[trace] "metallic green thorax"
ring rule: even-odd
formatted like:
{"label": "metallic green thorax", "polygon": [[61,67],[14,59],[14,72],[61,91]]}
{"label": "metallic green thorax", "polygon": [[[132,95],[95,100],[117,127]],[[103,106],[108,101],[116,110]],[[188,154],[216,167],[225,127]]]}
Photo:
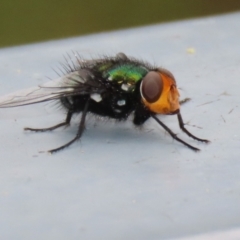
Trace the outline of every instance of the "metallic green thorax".
{"label": "metallic green thorax", "polygon": [[109,71],[108,72],[109,77],[114,81],[117,80],[117,81],[121,79],[124,80],[131,82],[136,82],[143,78],[146,74],[148,72],[147,69],[140,66],[133,66],[129,65],[125,64],[127,65],[122,65]]}
{"label": "metallic green thorax", "polygon": [[114,90],[122,92],[130,93],[134,91],[138,82],[142,80],[145,75],[153,68],[143,62],[133,59],[128,58],[124,55],[119,55],[115,58],[106,58],[105,60],[101,60],[96,62],[95,69],[102,77],[101,81],[106,87],[110,87],[112,91]]}
{"label": "metallic green thorax", "polygon": [[99,70],[103,72],[103,76],[111,81],[117,81],[131,82],[129,83],[133,82],[135,83],[140,80],[147,74],[148,70],[143,66],[136,66],[135,64],[127,63],[115,66],[111,64],[108,64],[106,63],[99,68]]}

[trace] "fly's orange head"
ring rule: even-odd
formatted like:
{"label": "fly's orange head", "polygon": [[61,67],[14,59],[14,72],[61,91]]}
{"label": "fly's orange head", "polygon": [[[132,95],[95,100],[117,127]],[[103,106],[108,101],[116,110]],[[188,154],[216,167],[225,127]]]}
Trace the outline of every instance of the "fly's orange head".
{"label": "fly's orange head", "polygon": [[177,89],[176,82],[173,75],[168,71],[161,68],[156,71],[152,71],[148,72],[141,82],[140,89],[142,100],[145,106],[151,111],[155,113],[162,114],[174,114],[178,113],[180,108],[179,99],[179,93]]}

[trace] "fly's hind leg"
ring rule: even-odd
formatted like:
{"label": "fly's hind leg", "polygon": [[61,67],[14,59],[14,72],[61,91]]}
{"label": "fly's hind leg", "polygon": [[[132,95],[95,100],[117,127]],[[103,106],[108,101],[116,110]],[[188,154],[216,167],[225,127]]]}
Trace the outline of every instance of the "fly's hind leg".
{"label": "fly's hind leg", "polygon": [[40,128],[42,129],[34,128],[29,128],[27,127],[23,129],[25,130],[33,131],[37,132],[40,132],[51,131],[60,127],[69,125],[72,117],[72,112],[70,111],[68,111],[66,119],[64,122],[58,124],[48,128]]}
{"label": "fly's hind leg", "polygon": [[51,154],[63,149],[69,146],[77,140],[80,139],[85,128],[85,121],[88,109],[89,103],[89,99],[88,99],[85,104],[84,109],[81,116],[81,120],[79,126],[77,134],[72,140],[62,146],[59,147],[54,149],[49,150],[48,152],[51,153]]}

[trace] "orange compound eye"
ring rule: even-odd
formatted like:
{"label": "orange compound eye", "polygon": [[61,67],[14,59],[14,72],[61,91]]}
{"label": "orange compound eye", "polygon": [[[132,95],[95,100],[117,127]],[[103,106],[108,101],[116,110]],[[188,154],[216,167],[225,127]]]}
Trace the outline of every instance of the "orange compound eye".
{"label": "orange compound eye", "polygon": [[156,72],[150,72],[143,78],[142,82],[141,89],[142,96],[150,103],[156,102],[159,98],[162,92],[163,88],[163,82],[160,75]]}
{"label": "orange compound eye", "polygon": [[180,107],[179,102],[179,94],[177,89],[175,80],[172,74],[167,74],[163,71],[164,72],[158,71],[152,71],[147,74],[143,79],[141,84],[140,89],[142,100],[145,106],[151,111],[155,113],[166,114],[174,114],[178,112]]}

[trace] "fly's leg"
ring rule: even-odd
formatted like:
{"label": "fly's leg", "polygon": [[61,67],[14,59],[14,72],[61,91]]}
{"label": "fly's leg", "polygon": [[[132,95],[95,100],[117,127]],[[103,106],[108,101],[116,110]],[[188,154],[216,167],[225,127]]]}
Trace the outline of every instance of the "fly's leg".
{"label": "fly's leg", "polygon": [[84,124],[85,126],[85,121],[88,109],[89,103],[89,99],[88,99],[85,104],[84,109],[81,116],[81,120],[79,126],[77,134],[72,140],[62,146],[59,147],[54,149],[49,150],[48,152],[51,153],[51,154],[63,149],[69,146],[81,137],[85,127]]}
{"label": "fly's leg", "polygon": [[38,129],[34,128],[29,128],[27,127],[23,129],[26,130],[38,132],[52,131],[53,130],[63,126],[69,125],[72,117],[72,112],[70,111],[68,111],[67,116],[65,121],[54,126],[47,128]]}
{"label": "fly's leg", "polygon": [[183,132],[184,132],[190,137],[198,141],[206,143],[209,143],[210,141],[205,139],[201,139],[197,137],[196,137],[189,132],[184,126],[183,120],[181,115],[180,112],[177,114],[178,118],[179,126]]}
{"label": "fly's leg", "polygon": [[188,98],[186,98],[184,99],[179,102],[181,106],[183,104],[184,104],[192,99]]}
{"label": "fly's leg", "polygon": [[178,140],[176,141],[180,142],[186,146],[194,151],[199,151],[201,150],[197,148],[192,146],[179,138],[178,138],[176,134],[174,133],[163,123],[153,114],[152,115],[151,114],[152,118],[156,120],[167,132],[171,135],[173,139]]}

